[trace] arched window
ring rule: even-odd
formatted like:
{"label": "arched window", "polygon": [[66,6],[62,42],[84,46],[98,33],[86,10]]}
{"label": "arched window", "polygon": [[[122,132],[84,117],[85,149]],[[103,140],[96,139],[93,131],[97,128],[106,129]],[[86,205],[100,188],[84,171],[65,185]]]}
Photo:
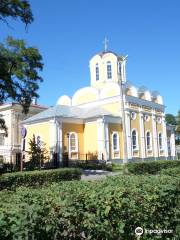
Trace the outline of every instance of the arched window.
{"label": "arched window", "polygon": [[161,151],[163,147],[162,137],[162,133],[160,132],[158,136],[159,148]]}
{"label": "arched window", "polygon": [[132,149],[134,150],[138,149],[138,142],[137,131],[134,129],[132,132]]}
{"label": "arched window", "polygon": [[0,145],[3,146],[5,142],[5,137],[4,133],[1,133],[0,136]]}
{"label": "arched window", "polygon": [[146,144],[147,150],[151,150],[152,146],[151,133],[148,131],[146,134]]}
{"label": "arched window", "polygon": [[78,143],[77,134],[75,133],[70,133],[69,136],[69,144],[70,152],[76,152],[78,149]]}
{"label": "arched window", "polygon": [[107,63],[107,79],[112,79],[112,68],[111,63],[109,60]]}
{"label": "arched window", "polygon": [[112,141],[113,151],[119,151],[119,136],[117,132],[114,132],[112,135]]}
{"label": "arched window", "polygon": [[96,77],[96,81],[100,80],[99,79],[99,66],[97,62],[95,69]]}

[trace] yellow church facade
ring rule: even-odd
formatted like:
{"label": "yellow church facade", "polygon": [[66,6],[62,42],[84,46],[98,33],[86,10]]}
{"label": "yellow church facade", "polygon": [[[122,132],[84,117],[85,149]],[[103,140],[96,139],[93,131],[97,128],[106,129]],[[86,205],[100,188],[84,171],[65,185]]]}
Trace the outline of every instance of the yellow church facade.
{"label": "yellow church facade", "polygon": [[168,137],[167,135],[163,101],[162,97],[156,92],[151,92],[145,88],[137,88],[126,80],[126,57],[118,55],[109,51],[96,54],[90,61],[90,73],[91,81],[90,86],[79,89],[72,97],[64,95],[59,98],[56,105],[24,121],[23,124],[27,131],[26,140],[26,152],[29,148],[28,144],[33,135],[44,143],[49,153],[49,157],[51,160],[53,153],[57,153],[59,162],[62,162],[64,154],[68,154],[68,158],[72,160],[84,160],[90,156],[95,159],[109,161],[122,162],[125,158],[129,161],[156,159],[165,159],[175,156],[174,139],[170,135],[170,144],[168,148]]}

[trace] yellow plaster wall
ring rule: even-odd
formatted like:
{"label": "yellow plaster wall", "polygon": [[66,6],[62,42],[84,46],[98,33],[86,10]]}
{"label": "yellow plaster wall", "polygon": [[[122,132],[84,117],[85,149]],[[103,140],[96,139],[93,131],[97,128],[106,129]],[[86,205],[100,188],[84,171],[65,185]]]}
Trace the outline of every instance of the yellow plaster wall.
{"label": "yellow plaster wall", "polygon": [[84,153],[94,153],[98,151],[98,147],[97,134],[97,122],[95,121],[93,122],[91,122],[85,123],[84,130]]}
{"label": "yellow plaster wall", "polygon": [[116,96],[119,94],[117,91],[118,90],[110,87],[108,90],[107,88],[103,95],[103,98],[106,98]]}
{"label": "yellow plaster wall", "polygon": [[111,113],[116,114],[114,115],[119,115],[120,107],[120,103],[118,102],[113,102],[115,103],[104,104],[106,105],[101,105],[102,108],[110,112]]}
{"label": "yellow plaster wall", "polygon": [[153,147],[154,143],[153,133],[152,122],[152,117],[153,116],[149,115],[149,121],[145,121],[144,119],[144,129],[145,135],[147,130],[148,131],[149,130],[151,134],[152,140],[152,151],[147,151],[146,147],[146,134],[145,136],[145,148],[146,152],[145,150],[146,157],[150,157],[154,156],[154,151]]}
{"label": "yellow plaster wall", "polygon": [[82,104],[95,101],[97,100],[97,98],[96,94],[90,93],[86,93],[88,92],[85,93],[78,97],[76,101],[76,105]]}
{"label": "yellow plaster wall", "polygon": [[46,150],[49,152],[50,144],[50,126],[49,122],[44,122],[42,123],[38,123],[30,125],[27,125],[26,127],[27,131],[26,140],[26,151],[30,150],[29,149],[29,142],[31,138],[32,140],[33,136],[34,133],[35,137],[39,136],[41,137],[41,141],[43,141],[45,145]]}
{"label": "yellow plaster wall", "polygon": [[123,138],[122,125],[113,123],[109,123],[108,127],[109,129],[109,141],[110,145],[109,143],[110,150],[109,148],[110,154],[111,159],[112,157],[112,133],[114,132],[118,132],[119,136],[119,140],[120,140],[119,144],[120,148],[120,159],[123,159],[124,154],[123,149]]}
{"label": "yellow plaster wall", "polygon": [[84,128],[84,124],[65,123],[62,123],[62,134],[63,148],[63,152],[67,152],[68,150],[68,140],[67,133],[72,132],[74,132],[78,134],[78,151],[80,154],[84,154],[84,140],[83,136]]}
{"label": "yellow plaster wall", "polygon": [[133,120],[132,118],[130,122],[131,127],[131,131],[132,133],[132,129],[136,129],[138,133],[138,144],[139,148],[138,148],[139,150],[134,151],[133,156],[134,157],[141,157],[141,141],[140,126],[140,119],[139,119],[140,117],[138,112],[136,112],[136,119]]}

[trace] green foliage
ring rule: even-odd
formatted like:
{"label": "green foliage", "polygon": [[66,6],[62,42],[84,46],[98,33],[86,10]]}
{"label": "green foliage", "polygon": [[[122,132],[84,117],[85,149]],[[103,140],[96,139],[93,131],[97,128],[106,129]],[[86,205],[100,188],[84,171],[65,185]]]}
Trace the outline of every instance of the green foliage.
{"label": "green foliage", "polygon": [[3,174],[0,178],[0,190],[5,189],[15,189],[16,187],[23,186],[40,186],[44,184],[49,184],[53,182],[67,181],[72,180],[79,180],[81,177],[81,172],[79,169],[75,168],[67,168],[69,169],[64,168],[62,169],[45,170],[21,172]]}
{"label": "green foliage", "polygon": [[45,149],[45,144],[42,142],[38,144],[35,138],[35,136],[33,133],[33,137],[31,140],[30,138],[29,147],[30,150],[28,151],[29,157],[29,164],[28,166],[29,170],[32,170],[36,168],[41,168],[41,167],[45,161],[46,161],[48,157],[46,147]]}
{"label": "green foliage", "polygon": [[117,164],[113,163],[112,166],[112,171],[115,171],[113,172],[118,171],[123,171],[124,166],[122,165],[124,164]]}
{"label": "green foliage", "polygon": [[176,125],[177,124],[176,119],[176,117],[172,114],[167,114],[165,115],[165,119],[167,123],[167,124],[174,125]]}
{"label": "green foliage", "polygon": [[180,182],[178,178],[163,175],[161,176],[126,176],[110,177],[104,181],[87,182],[83,181],[75,182],[62,182],[61,185],[56,184],[40,189],[32,189],[22,188],[18,189],[14,192],[4,191],[0,192],[0,239],[25,239],[54,240],[58,239],[67,240],[95,239],[100,240],[105,239],[112,240],[117,239],[132,240],[136,239],[134,231],[137,226],[148,229],[172,229],[174,234],[153,235],[143,235],[144,240],[154,239],[178,239],[179,234],[178,229],[179,225],[180,203],[178,200],[180,192]]}
{"label": "green foliage", "polygon": [[180,166],[172,168],[170,168],[161,170],[160,173],[163,174],[171,176],[177,176],[178,177],[179,176],[180,178]]}
{"label": "green foliage", "polygon": [[180,110],[178,111],[177,122],[177,130],[176,128],[177,133],[179,133],[180,135]]}
{"label": "green foliage", "polygon": [[91,163],[87,161],[87,162],[80,161],[75,165],[79,168],[93,170],[103,170],[112,171],[112,166],[111,164],[101,163]]}
{"label": "green foliage", "polygon": [[30,1],[24,0],[1,0],[0,3],[0,20],[1,20],[7,23],[6,17],[11,17],[16,20],[16,19],[20,18],[21,21],[27,25],[28,24],[32,23],[33,20],[33,16],[29,2]]}
{"label": "green foliage", "polygon": [[179,166],[180,168],[180,161],[178,160],[164,160],[162,161],[158,160],[156,161],[150,161],[135,163],[130,163],[126,164],[126,165],[128,169],[129,173],[138,174],[156,174],[160,172],[163,169],[171,168]]}
{"label": "green foliage", "polygon": [[7,44],[0,44],[0,80],[1,78],[0,85],[0,104],[9,99],[10,99],[19,103],[23,106],[24,113],[27,113],[32,100],[34,97],[38,97],[37,91],[39,87],[38,84],[43,80],[39,75],[39,70],[42,70],[43,66],[42,61],[42,57],[39,52],[37,48],[27,47],[25,42],[22,40],[16,40],[11,37],[8,37],[6,43]]}

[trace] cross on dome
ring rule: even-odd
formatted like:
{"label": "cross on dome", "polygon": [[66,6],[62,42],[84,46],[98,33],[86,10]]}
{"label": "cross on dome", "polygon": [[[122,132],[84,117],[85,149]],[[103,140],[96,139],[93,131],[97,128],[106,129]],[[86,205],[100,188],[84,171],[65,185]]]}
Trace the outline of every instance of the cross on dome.
{"label": "cross on dome", "polygon": [[108,44],[109,41],[106,36],[103,42],[104,46],[104,51],[107,52]]}

